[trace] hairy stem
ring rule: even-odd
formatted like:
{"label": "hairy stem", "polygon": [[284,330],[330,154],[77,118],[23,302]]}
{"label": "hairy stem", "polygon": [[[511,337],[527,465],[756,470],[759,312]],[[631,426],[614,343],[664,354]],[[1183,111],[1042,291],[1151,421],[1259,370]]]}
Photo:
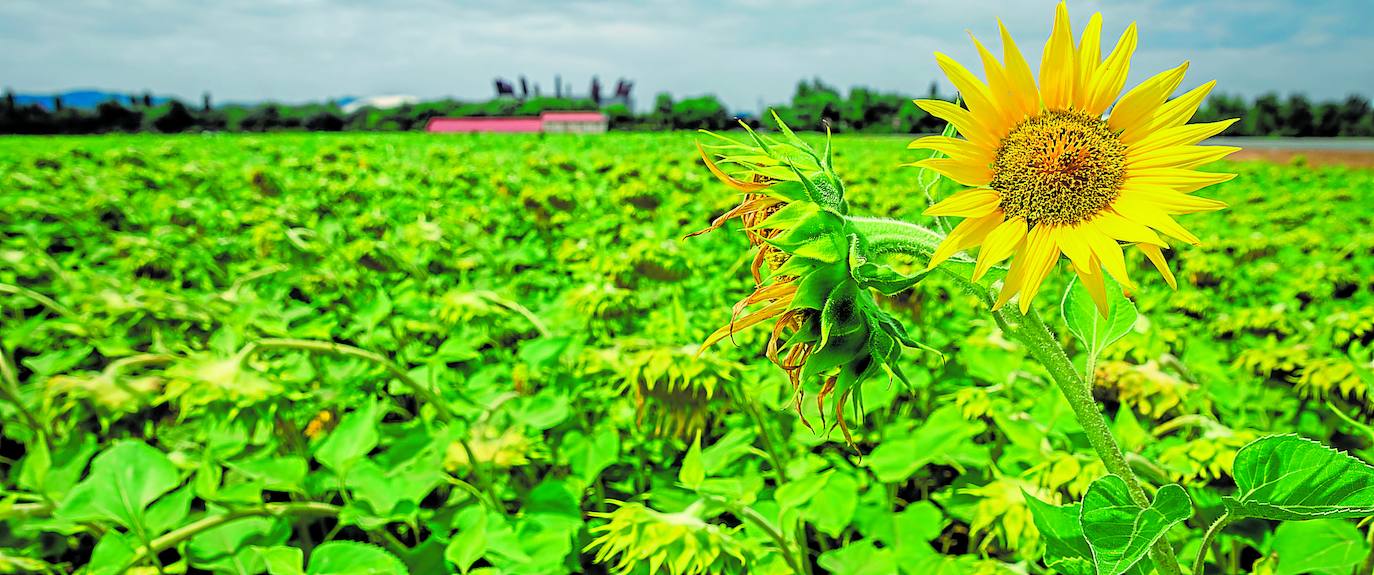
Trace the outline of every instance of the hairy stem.
{"label": "hairy stem", "polygon": [[[1022,342],[1037,361],[1043,365],[1068,401],[1078,421],[1085,431],[1091,445],[1109,473],[1122,477],[1134,502],[1143,508],[1149,506],[1149,501],[1137,477],[1111,433],[1109,425],[1093,396],[1089,383],[1079,375],[1062,346],[1034,311],[1023,315],[1011,307],[1005,307],[992,312],[996,324],[1009,336]],[[900,221],[872,218],[849,218],[851,225],[867,238],[871,248],[881,253],[903,253],[920,257],[929,257],[945,237],[924,227]],[[1181,571],[1175,553],[1164,536],[1151,547],[1151,556],[1160,572],[1166,575],[1180,575]],[[991,307],[995,294],[987,287],[975,282],[952,266],[941,266],[968,291]]]}
{"label": "hairy stem", "polygon": [[1192,572],[1195,574],[1201,574],[1212,542],[1215,537],[1226,525],[1229,521],[1229,511],[1224,511],[1211,525],[1206,532],[1202,541],[1196,558],[1192,566]]}
{"label": "hairy stem", "polygon": [[[1025,343],[1034,358],[1046,368],[1068,401],[1094,450],[1103,462],[1108,472],[1122,477],[1134,502],[1143,508],[1149,506],[1149,500],[1138,479],[1111,433],[1109,425],[1093,395],[1089,383],[1080,377],[1059,342],[1033,310],[1020,316],[1021,322],[1010,322],[1015,326],[1011,335]],[[1180,575],[1181,571],[1173,549],[1165,537],[1160,537],[1151,548],[1150,554],[1160,572],[1166,575]],[[1008,307],[994,313],[1013,314]]]}
{"label": "hairy stem", "polygon": [[733,514],[744,520],[753,524],[765,532],[774,542],[778,547],[789,567],[798,575],[802,575],[811,572],[802,565],[809,565],[804,550],[797,548],[790,544],[783,532],[774,526],[765,518],[749,506],[736,504],[723,498],[702,494],[706,499],[729,510]]}

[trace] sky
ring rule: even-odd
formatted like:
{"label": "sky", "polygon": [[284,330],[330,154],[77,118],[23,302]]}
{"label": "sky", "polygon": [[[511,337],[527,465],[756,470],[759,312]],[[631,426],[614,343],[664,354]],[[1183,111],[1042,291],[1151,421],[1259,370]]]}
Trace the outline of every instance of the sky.
{"label": "sky", "polygon": [[[492,79],[525,76],[551,94],[556,74],[582,95],[595,74],[608,87],[621,77],[633,80],[638,108],[647,107],[661,90],[682,97],[714,93],[734,111],[748,112],[789,100],[799,79],[817,77],[844,90],[856,86],[913,94],[923,94],[933,80],[949,93],[932,54],[940,50],[981,74],[969,33],[998,52],[997,18],[1002,18],[1034,68],[1052,23],[1054,2],[1047,0],[891,0],[887,1],[749,0],[507,0],[484,2],[457,0],[221,0],[4,0],[0,2],[0,85],[30,95],[86,88],[174,96],[197,102],[206,91],[218,102],[298,102],[390,94],[481,100],[493,96]],[[1071,2],[1070,13],[1077,33],[1093,12],[1103,12],[1105,54],[1130,22],[1137,21],[1140,40],[1131,69],[1131,84],[1188,59],[1192,63],[1183,90],[1216,78],[1219,92],[1251,96],[1270,91],[1328,99],[1356,93],[1374,97],[1374,0],[1103,0]]]}

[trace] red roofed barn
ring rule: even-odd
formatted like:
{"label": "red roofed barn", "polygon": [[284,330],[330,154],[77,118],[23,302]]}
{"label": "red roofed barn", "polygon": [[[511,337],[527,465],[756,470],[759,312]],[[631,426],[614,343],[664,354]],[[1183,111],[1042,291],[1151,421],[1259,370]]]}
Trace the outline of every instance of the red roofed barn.
{"label": "red roofed barn", "polygon": [[538,117],[489,117],[431,118],[425,128],[427,132],[440,133],[473,133],[477,132],[496,133],[603,133],[607,130],[608,120],[605,115],[598,112],[544,112]]}

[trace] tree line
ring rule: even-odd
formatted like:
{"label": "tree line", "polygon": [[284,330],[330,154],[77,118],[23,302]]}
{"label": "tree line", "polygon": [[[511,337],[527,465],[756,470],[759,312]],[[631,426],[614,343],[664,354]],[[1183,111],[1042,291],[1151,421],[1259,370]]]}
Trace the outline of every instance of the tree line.
{"label": "tree line", "polygon": [[[291,105],[275,104],[211,106],[208,96],[196,107],[175,99],[157,104],[149,98],[103,102],[93,109],[65,108],[58,99],[51,107],[18,103],[11,92],[0,103],[0,134],[82,134],[120,132],[174,133],[192,131],[262,132],[274,131],[395,131],[420,130],[432,117],[525,116],[552,110],[596,110],[599,106],[591,100],[561,97],[499,98],[483,102],[441,100],[405,105],[389,109],[364,108],[348,112],[336,102]],[[1271,93],[1251,99],[1220,93],[1209,98],[1200,109],[1195,121],[1241,118],[1224,135],[1239,136],[1344,137],[1374,137],[1374,109],[1367,98],[1355,94],[1340,100],[1314,101],[1299,93],[1285,97]],[[818,79],[800,81],[789,103],[771,107],[791,126],[828,127],[834,131],[881,134],[929,133],[941,130],[944,123],[911,104],[911,95],[854,87],[846,94]],[[729,129],[736,126],[736,116],[714,95],[677,99],[666,93],[658,95],[649,109],[639,113],[623,103],[601,107],[614,130]],[[939,93],[935,84],[921,97],[954,100],[953,96]],[[758,123],[758,118],[744,117],[745,122]]]}

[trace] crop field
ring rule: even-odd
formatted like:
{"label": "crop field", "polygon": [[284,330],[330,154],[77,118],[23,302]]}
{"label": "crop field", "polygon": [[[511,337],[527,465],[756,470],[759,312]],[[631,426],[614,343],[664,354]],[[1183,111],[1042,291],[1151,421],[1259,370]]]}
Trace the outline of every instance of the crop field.
{"label": "crop field", "polygon": [[[1370,573],[1373,500],[1374,426],[1374,169],[1242,161],[1206,167],[1239,176],[1197,193],[1230,206],[1186,218],[1201,246],[1176,242],[1166,254],[1179,286],[1172,290],[1138,250],[1126,251],[1138,314],[1116,342],[1091,351],[1065,327],[1061,304],[1071,273],[1052,273],[1033,307],[1080,368],[1094,364],[1091,392],[1154,506],[1110,506],[1110,477],[1068,401],[1028,346],[1004,333],[979,295],[940,273],[873,301],[931,351],[910,348],[895,361],[905,377],[868,377],[847,404],[806,383],[802,395],[767,357],[771,320],[697,351],[754,288],[750,242],[735,219],[713,233],[687,238],[741,202],[741,194],[717,182],[696,151],[707,134],[669,133],[591,137],[398,134],[0,138],[0,573],[543,574],[575,573],[948,574],[1150,573],[1143,531],[1168,543],[1195,573]],[[899,138],[836,135],[833,162],[851,212],[928,224],[927,173],[901,165],[926,157]],[[1272,434],[1295,434],[1348,453],[1303,452],[1305,485],[1285,484],[1290,444],[1241,466],[1236,454],[1250,442]],[[1088,526],[1091,512],[1127,514],[1120,542],[1096,540]],[[888,263],[903,274],[926,268],[919,256],[895,254]],[[945,198],[959,186],[940,180],[930,193]],[[1327,479],[1354,485],[1339,494],[1323,491]],[[824,135],[802,135],[820,150]]]}

